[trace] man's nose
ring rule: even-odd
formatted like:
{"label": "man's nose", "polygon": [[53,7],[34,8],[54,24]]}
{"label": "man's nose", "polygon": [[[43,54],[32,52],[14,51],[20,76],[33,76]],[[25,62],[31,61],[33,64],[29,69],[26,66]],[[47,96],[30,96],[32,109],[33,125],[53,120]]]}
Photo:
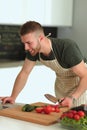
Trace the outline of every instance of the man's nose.
{"label": "man's nose", "polygon": [[25,50],[28,50],[29,49],[29,45],[25,44]]}

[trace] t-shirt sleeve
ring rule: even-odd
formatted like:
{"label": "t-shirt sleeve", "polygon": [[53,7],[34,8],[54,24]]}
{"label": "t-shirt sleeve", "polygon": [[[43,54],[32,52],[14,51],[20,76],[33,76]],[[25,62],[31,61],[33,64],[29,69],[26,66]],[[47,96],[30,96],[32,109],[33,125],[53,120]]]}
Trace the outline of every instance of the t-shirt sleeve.
{"label": "t-shirt sleeve", "polygon": [[84,60],[83,56],[77,44],[76,43],[73,43],[69,44],[65,50],[64,54],[63,58],[64,57],[63,59],[65,63],[68,67],[72,67],[78,64],[83,60]]}
{"label": "t-shirt sleeve", "polygon": [[37,57],[39,57],[37,53],[35,56],[32,56],[27,50],[26,54],[26,58],[32,61],[36,61],[40,58]]}

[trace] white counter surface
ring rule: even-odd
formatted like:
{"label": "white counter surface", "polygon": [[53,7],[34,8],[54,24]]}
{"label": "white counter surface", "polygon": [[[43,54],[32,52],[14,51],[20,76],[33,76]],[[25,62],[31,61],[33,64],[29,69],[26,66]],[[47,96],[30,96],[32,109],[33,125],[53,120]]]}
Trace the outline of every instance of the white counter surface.
{"label": "white counter surface", "polygon": [[67,130],[67,129],[60,127],[62,126],[58,123],[52,125],[46,126],[33,123],[28,122],[15,119],[6,117],[0,116],[0,129],[3,130]]}

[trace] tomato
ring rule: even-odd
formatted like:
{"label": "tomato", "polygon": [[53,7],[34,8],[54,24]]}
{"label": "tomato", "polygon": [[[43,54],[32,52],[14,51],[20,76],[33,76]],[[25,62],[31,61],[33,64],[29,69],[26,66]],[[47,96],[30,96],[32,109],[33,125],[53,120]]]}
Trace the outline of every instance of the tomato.
{"label": "tomato", "polygon": [[51,112],[55,112],[55,107],[53,105],[51,108]]}
{"label": "tomato", "polygon": [[77,112],[80,117],[84,117],[85,115],[84,111],[79,111]]}
{"label": "tomato", "polygon": [[53,105],[54,108],[59,108],[59,107],[58,103],[57,105]]}
{"label": "tomato", "polygon": [[75,114],[78,112],[76,110],[70,110],[70,113],[71,111],[74,115]]}
{"label": "tomato", "polygon": [[72,118],[74,117],[72,116],[74,116],[72,112],[68,112],[70,113],[67,113],[67,117]]}
{"label": "tomato", "polygon": [[80,118],[85,116],[85,115],[84,111],[81,110],[77,111],[73,110],[69,110],[69,111],[62,114],[61,119],[65,117],[72,118],[70,119],[80,120]]}
{"label": "tomato", "polygon": [[35,109],[37,113],[39,113],[50,114],[52,112],[60,112],[60,110],[58,106],[59,105],[44,105],[46,106],[39,107]]}
{"label": "tomato", "polygon": [[42,108],[44,107],[39,107],[34,110],[38,113],[42,113],[44,109]]}
{"label": "tomato", "polygon": [[57,113],[61,111],[60,110],[57,106],[55,109],[55,113],[56,111]]}
{"label": "tomato", "polygon": [[77,114],[75,114],[73,118],[76,120],[79,120],[80,118],[81,117]]}
{"label": "tomato", "polygon": [[44,107],[44,113],[46,114],[50,114],[52,111],[52,106],[50,105],[48,105]]}
{"label": "tomato", "polygon": [[63,119],[65,117],[69,117],[67,115],[69,114],[66,112],[62,114],[60,118]]}

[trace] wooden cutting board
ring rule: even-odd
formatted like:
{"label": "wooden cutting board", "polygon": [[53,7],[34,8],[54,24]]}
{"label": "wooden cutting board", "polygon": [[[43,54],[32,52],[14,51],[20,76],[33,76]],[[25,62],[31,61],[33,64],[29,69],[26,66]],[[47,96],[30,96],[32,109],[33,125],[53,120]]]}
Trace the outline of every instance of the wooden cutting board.
{"label": "wooden cutting board", "polygon": [[[21,120],[30,122],[39,124],[44,125],[50,125],[58,122],[58,120],[60,117],[63,111],[64,112],[68,110],[68,108],[64,107],[66,108],[60,108],[61,113],[60,111],[60,113],[53,112],[50,114],[46,114],[36,113],[35,111],[29,112],[23,112],[22,109],[23,106],[19,106],[12,108],[8,108],[1,110],[0,111],[0,116],[3,116],[12,118]],[[33,103],[32,105],[36,105],[41,106],[46,104],[47,103],[38,102],[37,103]]]}

